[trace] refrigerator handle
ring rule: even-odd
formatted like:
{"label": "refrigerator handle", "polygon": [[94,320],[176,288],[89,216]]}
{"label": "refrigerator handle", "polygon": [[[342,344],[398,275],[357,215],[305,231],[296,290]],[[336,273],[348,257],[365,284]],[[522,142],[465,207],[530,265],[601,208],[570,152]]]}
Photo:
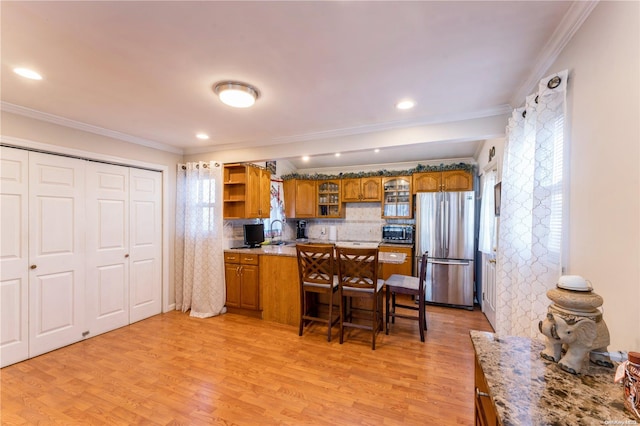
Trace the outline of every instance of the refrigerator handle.
{"label": "refrigerator handle", "polygon": [[448,257],[449,241],[449,202],[445,200],[445,237],[444,242],[445,250],[447,250],[446,256],[447,255]]}
{"label": "refrigerator handle", "polygon": [[440,222],[439,220],[440,226],[440,242],[439,240],[440,246],[440,250],[443,251],[444,249],[444,226],[445,228],[444,219],[444,202],[442,199],[440,202]]}
{"label": "refrigerator handle", "polygon": [[465,266],[470,264],[470,261],[466,260],[440,260],[430,259],[429,258],[428,263],[444,265],[465,265]]}

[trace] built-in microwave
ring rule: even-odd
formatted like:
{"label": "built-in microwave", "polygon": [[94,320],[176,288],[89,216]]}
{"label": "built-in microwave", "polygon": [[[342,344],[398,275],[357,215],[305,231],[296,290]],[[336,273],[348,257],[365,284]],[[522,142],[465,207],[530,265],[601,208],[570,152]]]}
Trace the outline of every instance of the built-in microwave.
{"label": "built-in microwave", "polygon": [[413,244],[414,240],[414,225],[406,224],[386,224],[382,226],[382,242],[390,243]]}

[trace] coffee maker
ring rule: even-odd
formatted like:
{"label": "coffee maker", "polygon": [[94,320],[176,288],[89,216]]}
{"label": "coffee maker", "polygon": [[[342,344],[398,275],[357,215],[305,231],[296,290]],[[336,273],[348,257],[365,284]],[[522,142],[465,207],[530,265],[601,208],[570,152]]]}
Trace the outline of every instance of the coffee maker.
{"label": "coffee maker", "polygon": [[296,226],[296,239],[307,239],[307,228],[306,230],[307,222],[304,220],[298,220]]}

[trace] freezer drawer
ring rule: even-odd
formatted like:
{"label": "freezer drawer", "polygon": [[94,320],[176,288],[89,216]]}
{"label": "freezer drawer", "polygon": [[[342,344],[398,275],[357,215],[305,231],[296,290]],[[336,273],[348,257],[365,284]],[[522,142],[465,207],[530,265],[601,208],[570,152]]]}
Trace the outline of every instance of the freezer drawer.
{"label": "freezer drawer", "polygon": [[425,298],[425,302],[459,306],[469,308],[473,308],[473,282],[474,272],[472,260],[429,259],[427,266]]}

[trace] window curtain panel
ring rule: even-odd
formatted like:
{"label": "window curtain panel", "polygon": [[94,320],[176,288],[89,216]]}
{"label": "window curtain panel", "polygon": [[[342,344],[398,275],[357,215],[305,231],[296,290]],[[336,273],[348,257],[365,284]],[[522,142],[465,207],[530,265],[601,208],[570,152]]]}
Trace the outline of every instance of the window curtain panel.
{"label": "window curtain panel", "polygon": [[[285,212],[284,207],[284,199],[283,180],[279,179],[271,179],[270,190],[270,229],[273,232],[268,236],[271,238],[278,236],[282,236],[284,229]],[[271,223],[276,220],[282,221],[280,228],[272,229]]]}
{"label": "window curtain panel", "polygon": [[190,316],[201,318],[211,317],[224,312],[225,296],[223,249],[222,179],[222,162],[206,162],[190,163],[178,165],[176,199],[176,246],[175,283],[176,309],[185,312],[190,311]]}
{"label": "window curtain panel", "polygon": [[548,290],[555,287],[562,270],[561,263],[563,172],[563,152],[565,129],[566,92],[568,72],[564,71],[540,80],[538,93],[527,97],[525,107],[514,110],[508,123],[503,166],[501,204],[498,239],[496,294],[496,333],[504,335],[514,335],[535,338],[541,338],[537,325],[539,320],[543,319],[550,301],[545,295]]}

